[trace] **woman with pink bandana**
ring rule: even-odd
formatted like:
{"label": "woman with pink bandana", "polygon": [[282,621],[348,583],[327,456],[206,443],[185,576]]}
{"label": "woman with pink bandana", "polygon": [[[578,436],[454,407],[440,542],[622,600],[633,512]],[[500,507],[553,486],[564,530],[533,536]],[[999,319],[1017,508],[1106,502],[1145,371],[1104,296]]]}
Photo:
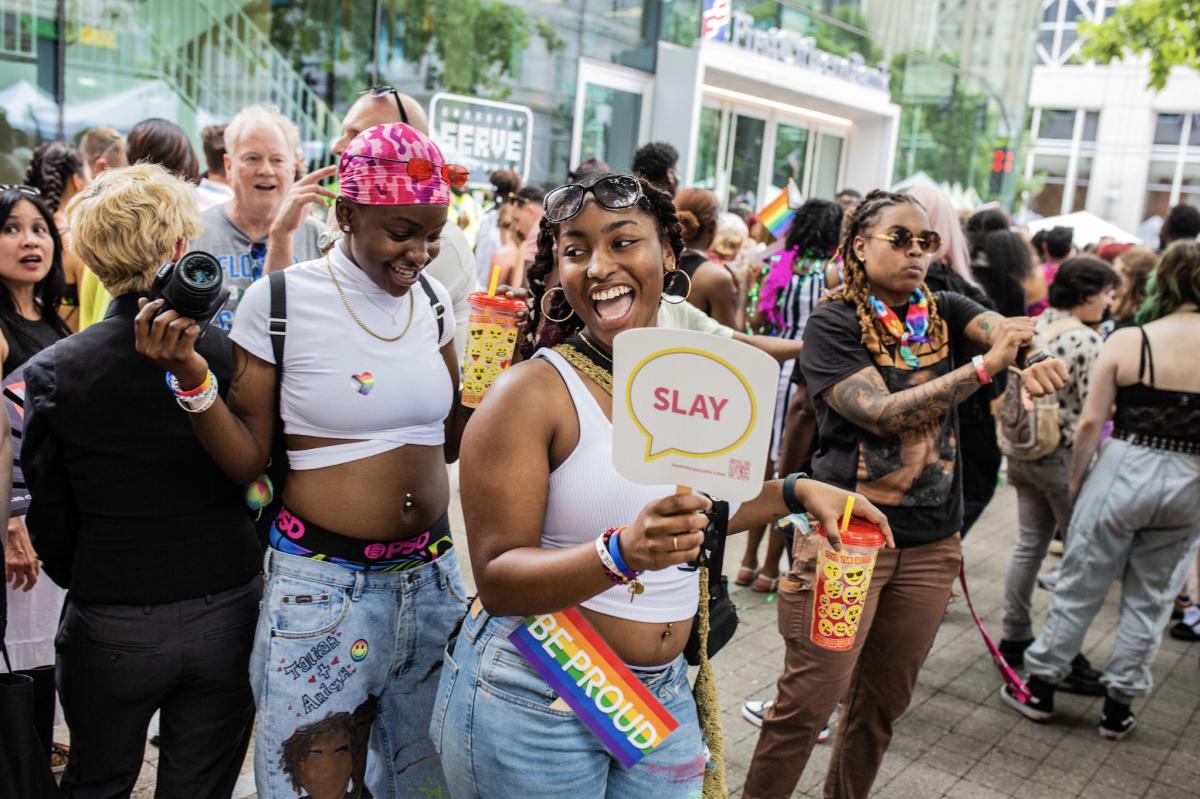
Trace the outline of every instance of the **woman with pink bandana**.
{"label": "woman with pink bandana", "polygon": [[[227,392],[218,395],[205,360],[194,349],[198,326],[155,302],[146,303],[136,321],[139,350],[164,369],[201,442],[224,471],[239,484],[249,484],[266,470],[278,416],[282,421],[290,461],[283,508],[271,529],[264,566],[267,582],[250,669],[258,707],[254,768],[260,797],[297,797],[319,782],[329,795],[411,797],[442,796],[445,777],[427,736],[445,643],[467,607],[447,519],[449,488],[445,464],[456,459],[465,413],[459,404],[452,306],[445,288],[421,272],[437,254],[452,187],[466,182],[466,170],[447,163],[431,139],[399,123],[373,127],[356,136],[340,158],[337,218],[345,237],[324,257],[285,270],[286,325],[274,321],[271,280],[259,280],[246,291],[234,321],[235,367]],[[285,754],[285,742],[332,715],[350,713],[372,699],[379,709],[344,746],[306,753],[305,779],[298,782]]]}

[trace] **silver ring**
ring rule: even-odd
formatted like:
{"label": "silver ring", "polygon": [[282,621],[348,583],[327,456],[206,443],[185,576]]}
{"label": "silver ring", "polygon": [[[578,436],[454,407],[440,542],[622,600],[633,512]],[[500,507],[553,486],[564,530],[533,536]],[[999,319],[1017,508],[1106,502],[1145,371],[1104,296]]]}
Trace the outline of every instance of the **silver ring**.
{"label": "silver ring", "polygon": [[673,545],[673,551],[677,551],[678,549],[677,542],[677,538],[674,534],[672,537]]}

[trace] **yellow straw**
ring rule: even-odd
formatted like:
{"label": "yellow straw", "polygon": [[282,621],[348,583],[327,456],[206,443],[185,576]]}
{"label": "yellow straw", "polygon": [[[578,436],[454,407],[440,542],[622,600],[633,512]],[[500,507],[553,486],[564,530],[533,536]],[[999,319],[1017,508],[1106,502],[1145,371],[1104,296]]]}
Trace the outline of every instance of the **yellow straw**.
{"label": "yellow straw", "polygon": [[489,283],[488,294],[489,297],[494,297],[496,294],[500,271],[500,266],[497,264],[492,266],[490,279]]}
{"label": "yellow straw", "polygon": [[847,498],[841,522],[840,528],[843,533],[847,530],[849,522],[851,517],[854,504],[854,495],[850,494]]}

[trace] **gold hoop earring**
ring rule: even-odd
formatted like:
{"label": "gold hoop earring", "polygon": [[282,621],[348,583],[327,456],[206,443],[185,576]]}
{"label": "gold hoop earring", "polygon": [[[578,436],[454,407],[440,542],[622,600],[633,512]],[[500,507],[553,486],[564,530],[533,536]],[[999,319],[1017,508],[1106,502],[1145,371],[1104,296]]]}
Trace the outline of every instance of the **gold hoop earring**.
{"label": "gold hoop earring", "polygon": [[[682,275],[687,281],[687,291],[683,297],[672,300],[667,298],[666,287],[664,284],[664,293],[661,299],[669,304],[676,305],[687,301],[690,296],[692,288],[692,281],[690,276],[687,272],[680,269],[674,269],[667,272],[667,276]],[[679,295],[672,295],[677,297]]]}
{"label": "gold hoop earring", "polygon": [[549,290],[543,295],[539,304],[540,309],[543,316],[546,320],[555,323],[563,323],[570,319],[574,314],[573,307],[570,311],[567,316],[557,319],[551,316],[546,309],[546,300],[555,290],[563,292],[565,298],[565,290],[560,286],[556,286]]}

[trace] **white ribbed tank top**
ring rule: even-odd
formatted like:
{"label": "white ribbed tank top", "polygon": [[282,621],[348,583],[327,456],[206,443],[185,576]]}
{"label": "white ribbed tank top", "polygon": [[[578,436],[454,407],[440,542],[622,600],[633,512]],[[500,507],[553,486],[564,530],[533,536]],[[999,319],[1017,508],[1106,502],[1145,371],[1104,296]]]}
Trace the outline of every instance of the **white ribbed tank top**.
{"label": "white ribbed tank top", "polygon": [[[555,367],[569,390],[579,421],[579,441],[573,452],[549,476],[548,500],[541,542],[543,547],[562,548],[592,541],[607,528],[633,524],[644,505],[674,493],[674,485],[641,485],[628,480],[618,473],[612,462],[612,426],[576,371],[557,352],[543,347],[535,354]],[[641,578],[646,590],[631,602],[629,590],[617,584],[580,605],[597,613],[648,623],[674,622],[694,617],[698,606],[698,572],[670,568],[644,573]],[[596,569],[603,569],[597,556]]]}

